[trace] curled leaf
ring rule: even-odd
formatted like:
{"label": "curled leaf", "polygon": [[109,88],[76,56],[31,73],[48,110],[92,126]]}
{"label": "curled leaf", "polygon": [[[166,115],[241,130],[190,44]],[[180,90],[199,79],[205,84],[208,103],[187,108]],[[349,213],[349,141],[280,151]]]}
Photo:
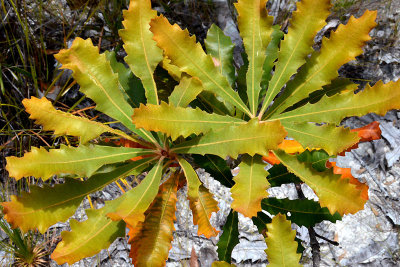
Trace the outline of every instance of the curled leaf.
{"label": "curled leaf", "polygon": [[132,263],[136,266],[164,266],[166,261],[168,258],[168,252],[172,246],[171,242],[173,238],[174,224],[176,209],[178,178],[175,174],[160,186],[158,194],[149,208],[146,212],[146,219],[130,231],[130,236],[131,250],[129,255],[132,259]]}

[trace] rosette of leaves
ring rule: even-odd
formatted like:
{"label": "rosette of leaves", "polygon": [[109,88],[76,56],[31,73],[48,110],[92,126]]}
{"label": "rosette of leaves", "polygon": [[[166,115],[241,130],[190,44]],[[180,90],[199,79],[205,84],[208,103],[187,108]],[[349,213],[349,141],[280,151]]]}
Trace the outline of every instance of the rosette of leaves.
{"label": "rosette of leaves", "polygon": [[[324,40],[319,51],[312,48],[314,36],[325,26],[331,4],[329,0],[301,0],[293,14],[287,34],[282,33],[266,10],[266,0],[240,0],[236,5],[239,26],[246,54],[244,66],[235,70],[232,57],[233,44],[217,26],[212,26],[205,41],[205,50],[189,33],[152,10],[150,0],[131,0],[129,10],[124,11],[124,29],[120,31],[126,53],[125,62],[129,68],[117,61],[112,53],[100,53],[90,40],[76,39],[69,49],[62,50],[55,56],[65,69],[71,69],[81,91],[96,103],[96,109],[124,124],[128,132],[117,130],[100,123],[56,110],[46,99],[23,100],[32,119],[57,135],[79,136],[82,145],[75,147],[62,146],[57,149],[34,148],[21,158],[11,157],[7,158],[7,171],[16,179],[31,175],[46,180],[53,175],[69,174],[64,184],[32,188],[31,192],[3,203],[5,218],[14,226],[23,230],[36,229],[43,232],[54,223],[67,220],[73,214],[85,196],[129,175],[146,173],[140,184],[101,208],[86,210],[88,220],[81,222],[70,220],[71,232],[62,232],[62,239],[51,257],[59,263],[71,263],[92,255],[107,247],[129,227],[132,260],[135,266],[161,266],[165,264],[173,237],[177,190],[185,184],[195,224],[199,225],[198,232],[208,238],[219,234],[210,221],[211,213],[218,211],[217,203],[198,178],[195,167],[203,167],[225,186],[231,187],[233,200],[231,213],[220,237],[218,252],[221,260],[228,261],[237,237],[238,212],[253,218],[260,230],[267,228],[268,255],[271,264],[280,265],[283,255],[295,262],[299,260],[293,245],[294,235],[285,216],[277,215],[272,221],[262,210],[274,214],[291,212],[290,220],[300,225],[313,225],[323,220],[336,221],[342,214],[357,213],[366,203],[365,186],[339,175],[338,169],[324,167],[327,160],[356,145],[361,140],[357,132],[340,126],[342,119],[374,112],[381,115],[400,106],[400,82],[377,83],[355,94],[357,86],[349,80],[338,78],[338,68],[362,53],[362,46],[370,39],[369,32],[375,25],[376,12],[368,11],[359,18],[351,17],[347,25],[341,25]],[[319,197],[319,202],[268,199],[267,188],[290,182],[307,183]],[[166,100],[161,102],[154,74],[157,67],[165,69],[178,84]],[[100,145],[87,142],[107,133],[123,138],[119,145]],[[225,161],[226,156],[240,160],[239,173],[234,179]],[[267,172],[264,160],[274,159],[275,166]],[[84,182],[75,178],[88,177]]]}

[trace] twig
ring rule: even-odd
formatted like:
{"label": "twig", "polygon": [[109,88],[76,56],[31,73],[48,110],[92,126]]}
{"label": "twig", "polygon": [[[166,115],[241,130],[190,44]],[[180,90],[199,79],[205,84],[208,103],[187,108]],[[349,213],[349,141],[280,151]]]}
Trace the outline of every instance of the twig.
{"label": "twig", "polygon": [[326,241],[331,244],[335,246],[339,246],[339,243],[335,241],[333,241],[327,238],[322,236],[315,232],[315,236]]}
{"label": "twig", "polygon": [[308,228],[309,234],[311,247],[312,249],[312,253],[313,267],[319,267],[320,265],[321,260],[320,251],[320,246],[317,239],[316,238],[316,234],[314,229],[312,228],[314,227],[310,227]]}

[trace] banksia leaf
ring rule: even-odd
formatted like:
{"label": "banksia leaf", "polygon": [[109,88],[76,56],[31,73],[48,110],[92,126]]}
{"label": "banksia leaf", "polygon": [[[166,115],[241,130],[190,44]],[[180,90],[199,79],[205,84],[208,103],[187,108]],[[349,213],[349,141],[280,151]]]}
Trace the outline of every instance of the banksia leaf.
{"label": "banksia leaf", "polygon": [[144,179],[139,185],[127,192],[119,198],[120,203],[115,210],[106,215],[114,221],[123,220],[132,227],[134,227],[140,222],[144,221],[145,218],[144,213],[148,208],[156,196],[159,186],[162,175],[163,163],[163,158],[161,158],[158,163],[154,166]]}
{"label": "banksia leaf", "polygon": [[319,149],[317,150],[306,150],[299,155],[297,157],[298,161],[306,163],[310,163],[311,167],[320,172],[327,170],[327,163],[330,157],[330,156],[326,151]]}
{"label": "banksia leaf", "polygon": [[179,67],[176,66],[172,64],[170,59],[168,57],[164,56],[163,60],[160,64],[160,67],[161,65],[163,69],[167,70],[168,74],[174,79],[179,82],[182,78],[182,72]]}
{"label": "banksia leaf", "polygon": [[247,92],[250,108],[253,115],[256,115],[258,107],[259,94],[261,90],[260,84],[262,79],[263,71],[263,67],[266,56],[265,52],[270,41],[273,30],[272,25],[273,21],[273,17],[268,16],[268,12],[266,8],[267,0],[241,0],[235,4],[238,14],[238,25],[243,41],[246,53],[247,53],[249,62],[248,69],[246,76]]}
{"label": "banksia leaf", "polygon": [[381,136],[382,130],[381,132],[379,125],[381,124],[377,121],[375,121],[363,127],[350,130],[353,132],[356,132],[360,138],[360,142],[368,142],[373,140],[377,140],[381,138]]}
{"label": "banksia leaf", "polygon": [[200,186],[199,191],[199,197],[197,201],[193,201],[189,199],[190,207],[192,211],[193,215],[193,220],[194,224],[198,225],[198,236],[203,234],[206,238],[210,238],[212,236],[217,236],[218,232],[212,225],[210,219],[213,212],[218,212],[219,210],[217,201],[213,199],[212,194],[208,192],[208,191],[204,186]]}
{"label": "banksia leaf", "polygon": [[253,157],[254,154],[267,155],[269,151],[267,150],[276,148],[286,135],[286,133],[278,121],[274,123],[259,123],[257,119],[254,119],[243,125],[226,127],[214,132],[214,130],[202,136],[180,144],[172,148],[171,151],[177,153],[209,154],[213,154],[224,158],[228,156],[235,158],[240,154],[246,153]]}
{"label": "banksia leaf", "polygon": [[95,210],[96,209],[91,209],[85,210],[88,219],[82,222],[79,222],[73,219],[70,221],[71,231],[65,231],[61,233],[62,241],[59,243],[51,256],[58,264],[71,263],[75,262],[83,258],[92,256],[101,250],[106,248],[118,237],[123,237],[125,234],[125,223],[121,221],[115,222],[107,218],[106,214],[118,207],[120,200],[118,199],[106,202],[103,208]]}
{"label": "banksia leaf", "polygon": [[62,145],[59,149],[51,149],[48,151],[44,148],[40,148],[32,147],[31,152],[25,153],[23,157],[8,157],[6,167],[10,176],[18,180],[23,177],[32,176],[46,180],[53,175],[64,173],[81,175],[82,176],[90,176],[103,165],[124,161],[134,157],[151,154],[153,151],[148,149],[102,146],[91,146],[69,147]]}
{"label": "banksia leaf", "polygon": [[132,263],[136,266],[165,266],[165,263],[168,258],[168,252],[172,246],[171,243],[173,237],[175,214],[176,210],[178,177],[174,175],[161,185],[158,194],[149,208],[146,212],[146,216],[145,220],[141,225],[140,229],[131,242],[131,251],[129,256],[132,258]]}
{"label": "banksia leaf", "polygon": [[203,156],[197,155],[192,155],[193,160],[194,158],[194,163],[205,169],[205,171],[211,175],[212,177],[223,185],[230,188],[234,185],[233,176],[229,167],[226,161],[222,158],[214,155],[207,154]]}
{"label": "banksia leaf", "polygon": [[42,125],[44,130],[53,131],[55,135],[69,135],[81,137],[81,143],[85,143],[99,136],[104,132],[108,132],[116,134],[128,139],[132,139],[122,131],[113,129],[101,123],[95,122],[83,117],[75,116],[69,113],[60,111],[55,109],[50,101],[45,98],[40,99],[33,97],[30,99],[24,99],[22,102],[30,116],[29,118],[36,120],[36,124]]}
{"label": "banksia leaf", "polygon": [[242,161],[239,165],[239,174],[234,178],[235,184],[231,189],[233,201],[231,205],[232,209],[243,214],[245,216],[250,217],[256,216],[257,212],[261,211],[261,200],[267,197],[268,195],[266,191],[270,185],[266,178],[268,173],[265,169],[265,164],[259,155],[252,157],[244,154]]}
{"label": "banksia leaf", "polygon": [[115,50],[111,52],[107,51],[105,53],[107,58],[110,62],[110,64],[114,72],[118,74],[118,78],[122,88],[122,92],[123,92],[127,101],[131,106],[135,108],[139,107],[140,103],[146,103],[145,90],[142,83],[138,77],[134,76],[130,68],[125,67],[123,63],[117,61]]}
{"label": "banksia leaf", "polygon": [[220,73],[224,75],[227,79],[230,85],[234,84],[235,78],[235,69],[233,63],[233,53],[234,45],[232,42],[230,37],[226,36],[220,28],[214,24],[210,28],[207,33],[207,37],[205,40],[205,45],[208,53],[213,57],[217,64],[217,69],[218,67]]}
{"label": "banksia leaf", "polygon": [[256,217],[252,217],[252,220],[254,224],[257,228],[259,233],[264,235],[266,231],[266,224],[271,223],[272,221],[272,219],[265,213],[261,211],[262,212],[258,212]]}
{"label": "banksia leaf", "polygon": [[361,142],[368,142],[373,140],[377,140],[381,138],[381,133],[382,133],[379,126],[379,122],[375,121],[365,126],[360,128],[352,129],[351,132],[356,132],[357,134],[360,138],[359,142],[355,144],[351,147],[341,152],[339,155],[344,156],[346,152],[350,151],[354,149],[358,148],[358,144]]}
{"label": "banksia leaf", "polygon": [[234,248],[239,242],[238,219],[238,213],[232,210],[231,210],[224,225],[222,234],[219,238],[217,245],[218,258],[229,263],[231,263],[231,255]]}
{"label": "banksia leaf", "polygon": [[106,214],[115,209],[119,202],[119,199],[117,199],[106,203],[106,205],[102,208],[97,210],[91,209],[85,211],[88,217],[87,221],[79,222],[74,219],[70,220],[71,232],[65,231],[61,233],[62,241],[58,245],[50,257],[60,265],[66,263],[71,264],[82,259],[83,258],[95,255],[103,249],[108,248],[115,239],[119,237],[124,237],[126,224],[122,221],[113,221],[107,218]]}
{"label": "banksia leaf", "polygon": [[361,55],[363,51],[362,48],[368,40],[372,40],[368,33],[377,25],[375,21],[377,13],[376,11],[366,11],[363,16],[358,19],[351,17],[346,25],[340,25],[336,31],[331,34],[329,39],[323,38],[321,49],[313,53],[311,57],[301,69],[294,79],[288,83],[282,95],[274,103],[268,112],[268,114],[278,113],[283,111],[288,107],[305,98],[312,92],[322,88],[322,86],[329,84],[333,80],[338,77],[338,70],[341,66],[350,61],[356,59],[356,56]]}
{"label": "banksia leaf", "polygon": [[174,140],[180,136],[186,137],[193,133],[196,134],[206,133],[212,129],[217,130],[225,126],[246,124],[246,122],[242,120],[233,117],[214,114],[210,114],[199,109],[176,107],[169,105],[162,101],[160,105],[153,105],[149,104],[145,106],[141,105],[139,109],[135,109],[135,113],[132,118],[137,128],[142,128],[153,131],[160,131],[170,136]]}
{"label": "banksia leaf", "polygon": [[262,99],[265,95],[268,85],[269,82],[272,76],[271,72],[274,66],[274,62],[277,60],[279,51],[279,45],[284,35],[284,33],[280,30],[280,26],[279,25],[276,25],[272,26],[273,31],[271,35],[271,40],[267,47],[265,54],[266,54],[266,57],[264,61],[263,69],[263,73],[261,83],[261,87],[260,98],[262,101]]}
{"label": "banksia leaf", "polygon": [[333,173],[340,175],[342,179],[348,179],[350,184],[354,184],[358,190],[361,190],[361,197],[366,200],[370,199],[369,198],[368,194],[368,190],[369,188],[367,184],[362,183],[357,179],[352,176],[351,172],[351,168],[342,168],[337,166],[336,163],[337,162],[329,162],[328,165],[329,167],[333,167]]}
{"label": "banksia leaf", "polygon": [[187,181],[188,189],[188,197],[194,201],[198,200],[199,192],[199,187],[201,184],[197,174],[193,168],[184,158],[178,157],[178,161],[184,173],[185,177]]}
{"label": "banksia leaf", "polygon": [[198,99],[193,102],[195,102],[199,103],[195,106],[201,107],[201,109],[211,113],[213,112],[220,115],[229,115],[233,116],[235,113],[234,107],[225,103],[225,105],[222,101],[218,100],[222,98],[216,96],[214,93],[207,91],[203,91],[198,95]]}
{"label": "banksia leaf", "polygon": [[237,107],[237,108],[251,116],[251,114],[248,109],[239,96],[230,86],[227,80],[223,75],[219,73],[218,68],[215,66],[211,56],[205,54],[200,44],[196,43],[196,37],[190,37],[187,30],[183,30],[177,25],[171,25],[165,17],[161,16],[152,20],[150,29],[154,34],[154,40],[156,40],[158,46],[162,48],[165,54],[171,61],[175,65],[179,67],[181,71],[185,72],[192,76],[199,78],[202,83],[205,90],[210,91],[221,96],[225,100]]}
{"label": "banksia leaf", "polygon": [[180,81],[179,85],[175,87],[173,91],[169,97],[169,104],[173,104],[176,107],[187,107],[195,98],[196,100],[197,95],[201,93],[203,89],[201,82],[196,78],[194,77],[190,77],[184,76]]}
{"label": "banksia leaf", "polygon": [[153,35],[150,31],[150,21],[157,16],[157,12],[151,9],[151,0],[131,0],[130,2],[129,9],[123,12],[124,19],[123,24],[125,29],[118,31],[124,43],[124,48],[128,55],[125,59],[134,74],[141,79],[146,93],[147,103],[154,104],[158,104],[158,96],[156,84],[153,77],[153,73],[159,62],[163,60],[162,50],[158,47],[153,39]]}
{"label": "banksia leaf", "polygon": [[296,254],[298,243],[295,241],[296,231],[291,229],[291,222],[287,220],[285,215],[278,214],[273,218],[271,223],[267,225],[267,236],[265,239],[268,248],[264,251],[266,251],[269,264],[268,266],[285,267],[290,267],[301,266],[299,263],[302,254]]}
{"label": "banksia leaf", "polygon": [[270,183],[271,187],[277,187],[282,185],[283,184],[293,183],[297,184],[301,183],[301,180],[295,175],[287,170],[287,168],[282,164],[277,164],[268,170],[269,174],[267,178],[269,183]]}
{"label": "banksia leaf", "polygon": [[390,82],[384,85],[382,81],[377,82],[373,87],[368,86],[361,92],[355,94],[351,91],[346,93],[338,94],[331,97],[324,96],[320,101],[314,104],[307,104],[295,110],[284,113],[273,117],[276,119],[297,122],[311,121],[317,123],[322,122],[333,123],[337,125],[346,117],[355,116],[362,116],[368,113],[375,113],[379,115],[385,115],[387,111],[394,109],[400,109],[400,79],[396,82]]}
{"label": "banksia leaf", "polygon": [[84,40],[78,37],[74,41],[72,45],[69,49],[62,49],[55,57],[62,65],[62,69],[71,69],[73,72],[73,76],[80,86],[80,90],[84,93],[96,103],[96,109],[121,122],[131,130],[135,129],[131,121],[131,117],[133,113],[132,109],[125,99],[120,89],[122,85],[119,83],[118,76],[113,71],[108,60],[106,58],[105,54],[99,54],[98,48],[93,45],[90,39]]}
{"label": "banksia leaf", "polygon": [[320,126],[310,123],[306,122],[300,123],[296,123],[283,121],[282,124],[290,137],[291,137],[298,141],[304,148],[308,148],[312,149],[319,148],[323,149],[331,155],[335,155],[350,147],[351,147],[359,141],[359,138],[356,132],[351,132],[349,128],[340,127],[336,127],[336,125],[328,124]]}
{"label": "banksia leaf", "polygon": [[353,214],[364,208],[366,200],[361,197],[361,191],[354,186],[356,185],[350,184],[348,180],[341,179],[339,175],[335,175],[329,170],[322,172],[315,171],[311,166],[299,162],[296,156],[290,156],[281,151],[274,151],[275,154],[282,163],[287,167],[289,171],[293,173],[310,186],[319,198],[321,206],[327,207],[333,215],[336,211],[341,215],[350,213]]}
{"label": "banksia leaf", "polygon": [[292,223],[295,223],[300,226],[311,227],[325,220],[330,221],[334,223],[338,220],[341,220],[341,216],[337,213],[331,215],[328,209],[319,205],[319,203],[312,200],[306,199],[299,199],[293,200],[285,199],[267,198],[262,201],[261,205],[264,211],[266,211],[271,214],[275,215],[279,213],[283,214],[290,213],[289,219],[290,219]]}
{"label": "banksia leaf", "polygon": [[318,5],[314,0],[303,0],[298,2],[297,3],[297,10],[292,15],[288,32],[281,43],[278,60],[275,66],[275,72],[269,84],[267,92],[260,113],[261,117],[264,112],[274,98],[290,78],[306,61],[307,57],[312,51],[312,46],[314,42],[314,38],[318,31],[321,30],[326,23],[325,21],[329,14],[330,4],[330,0],[324,0],[318,1]]}
{"label": "banksia leaf", "polygon": [[21,197],[17,196],[11,196],[11,202],[5,202],[1,203],[5,219],[14,227],[17,227],[26,232],[37,228],[42,234],[52,225],[58,222],[65,221],[74,214],[84,197],[89,194],[100,190],[107,185],[121,178],[138,173],[146,167],[152,159],[147,158],[117,168],[109,172],[95,174],[86,181],[81,181],[68,178],[67,177],[64,184],[58,184],[52,187],[46,185],[42,188],[35,186],[30,186],[31,193],[23,193]]}
{"label": "banksia leaf", "polygon": [[310,93],[308,97],[298,102],[294,105],[285,110],[288,111],[293,110],[308,103],[314,104],[318,102],[324,95],[329,96],[329,97],[339,93],[344,93],[350,91],[355,91],[358,89],[358,85],[352,82],[350,79],[340,77],[335,79],[329,84],[322,87],[324,88]]}

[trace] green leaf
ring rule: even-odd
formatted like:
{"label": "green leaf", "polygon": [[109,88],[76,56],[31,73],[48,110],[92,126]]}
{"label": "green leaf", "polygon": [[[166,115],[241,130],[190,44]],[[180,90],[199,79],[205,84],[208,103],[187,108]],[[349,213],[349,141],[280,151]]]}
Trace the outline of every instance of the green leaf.
{"label": "green leaf", "polygon": [[[207,91],[202,91],[198,96],[198,100],[200,100],[202,104],[203,105],[196,105],[198,106],[203,110],[205,110],[210,113],[213,112],[220,115],[229,115],[233,116],[235,112],[235,108],[230,105],[227,105],[227,103],[224,104],[223,102],[218,99],[222,99],[221,98],[216,96],[214,93]],[[205,104],[208,108],[203,108]]]}
{"label": "green leaf", "polygon": [[140,229],[131,242],[131,251],[129,255],[132,259],[132,263],[136,266],[164,266],[167,259],[169,250],[172,248],[171,243],[173,239],[174,224],[176,208],[178,180],[177,176],[173,175],[166,182],[162,184],[156,197],[150,207],[146,212],[146,217],[143,223],[134,230],[140,228]]}
{"label": "green leaf", "polygon": [[151,30],[154,34],[154,38],[159,46],[163,49],[165,54],[171,60],[173,64],[179,67],[181,71],[185,72],[192,76],[199,78],[202,83],[205,90],[215,93],[222,97],[224,101],[227,101],[249,115],[251,114],[246,106],[235,91],[230,86],[227,80],[223,75],[219,73],[218,69],[214,64],[211,56],[205,54],[200,44],[196,43],[196,39],[194,36],[190,37],[187,30],[183,30],[177,25],[171,25],[165,17],[161,16],[152,20],[151,24]]}
{"label": "green leaf", "polygon": [[228,116],[223,116],[215,114],[210,114],[199,109],[176,107],[169,105],[162,101],[160,105],[153,105],[149,104],[145,106],[141,105],[139,109],[135,109],[135,113],[132,118],[136,126],[137,127],[152,131],[159,131],[164,133],[171,137],[174,140],[181,136],[186,137],[192,134],[199,134],[208,132],[211,130],[217,130],[225,126],[244,125],[246,122],[236,118]]}
{"label": "green leaf", "polygon": [[131,106],[135,108],[139,107],[140,103],[146,103],[145,90],[142,83],[139,78],[135,77],[130,68],[126,68],[124,64],[117,61],[115,50],[111,52],[107,51],[105,53],[107,58],[110,62],[110,64],[114,72],[118,74],[118,78],[120,83],[122,87],[122,91],[124,94],[126,99]]}
{"label": "green leaf", "polygon": [[157,12],[151,9],[151,0],[142,0],[140,1],[131,1],[128,10],[123,11],[124,21],[122,22],[125,28],[125,29],[118,31],[124,43],[124,48],[128,55],[125,59],[134,74],[141,79],[146,92],[147,103],[154,104],[158,104],[158,96],[156,84],[153,75],[156,67],[163,59],[162,49],[158,48],[149,29],[150,28],[149,24],[151,20],[157,16]]}
{"label": "green leaf", "polygon": [[298,68],[302,66],[306,61],[307,57],[312,51],[312,46],[314,42],[314,38],[318,31],[321,30],[326,23],[325,20],[329,16],[330,4],[330,0],[321,0],[316,4],[315,0],[303,0],[298,2],[297,3],[297,10],[293,12],[288,31],[281,44],[277,62],[275,66],[275,72],[269,84],[265,99],[261,109],[259,117],[261,118],[266,109],[274,98],[280,91],[284,85],[288,82],[291,76],[297,72]]}
{"label": "green leaf", "polygon": [[260,234],[264,234],[266,228],[266,224],[271,223],[272,219],[265,213],[262,211],[261,211],[257,213],[257,216],[252,217],[252,220],[255,225],[257,228]]}
{"label": "green leaf", "polygon": [[375,22],[377,11],[366,11],[363,16],[357,19],[352,16],[346,25],[340,25],[336,31],[331,34],[329,39],[323,38],[321,49],[313,53],[307,63],[303,66],[294,79],[288,83],[282,95],[274,103],[266,115],[283,112],[288,107],[305,98],[311,93],[322,88],[323,86],[328,84],[334,79],[338,77],[338,70],[341,66],[350,61],[356,59],[356,56],[363,54],[362,47],[372,38],[367,34],[377,25]]}
{"label": "green leaf", "polygon": [[122,147],[100,146],[90,146],[68,147],[62,144],[59,149],[50,149],[48,152],[44,147],[40,148],[32,147],[31,152],[25,153],[23,157],[19,158],[15,157],[8,157],[6,169],[8,170],[10,176],[18,180],[23,177],[32,176],[46,180],[53,175],[64,173],[75,174],[83,176],[90,176],[103,165],[124,161],[134,157],[151,154],[153,151],[149,149],[145,149]]}
{"label": "green leaf", "polygon": [[235,158],[240,154],[246,153],[252,156],[255,154],[266,155],[268,154],[268,150],[277,148],[278,144],[281,143],[286,134],[283,128],[277,120],[275,124],[263,123],[259,123],[257,119],[254,119],[245,124],[237,126],[224,127],[217,131],[212,131],[202,136],[180,144],[172,148],[171,147],[171,152],[180,153],[189,153],[205,155],[206,154],[213,154],[222,157],[230,156]]}
{"label": "green leaf", "polygon": [[106,214],[114,210],[119,203],[119,199],[107,202],[103,208],[95,210],[93,209],[85,210],[88,217],[87,221],[79,222],[73,219],[70,221],[71,231],[69,232],[65,231],[61,233],[62,241],[58,245],[50,257],[60,265],[66,263],[71,264],[84,258],[92,256],[104,249],[108,248],[112,244],[116,238],[125,236],[125,230],[126,224],[122,221],[113,221],[107,218]]}
{"label": "green leaf", "polygon": [[330,97],[324,96],[317,104],[308,104],[295,110],[291,111],[275,116],[269,121],[277,119],[298,122],[303,122],[305,121],[333,123],[337,125],[346,117],[355,116],[362,116],[369,113],[375,113],[379,115],[385,115],[387,111],[394,109],[400,109],[400,90],[398,90],[400,86],[400,79],[396,82],[390,82],[384,85],[382,81],[377,82],[373,87],[368,86],[361,92],[355,94],[351,91]]}
{"label": "green leaf", "polygon": [[260,84],[262,79],[263,71],[263,67],[266,56],[265,52],[270,41],[271,40],[273,17],[268,16],[268,12],[266,8],[267,0],[241,0],[235,4],[238,14],[238,25],[243,41],[246,52],[248,56],[249,64],[246,76],[247,88],[247,92],[251,114],[256,115],[258,107],[259,94],[261,90]]}
{"label": "green leaf", "polygon": [[297,248],[297,242],[295,241],[296,231],[292,230],[290,221],[286,220],[286,215],[278,214],[272,219],[272,223],[268,224],[267,227],[268,231],[265,240],[268,248],[264,251],[266,251],[269,264],[268,266],[284,267],[288,267],[301,266],[299,263],[302,254],[296,254]]}
{"label": "green leaf", "polygon": [[341,215],[350,213],[353,214],[364,208],[366,200],[361,197],[361,191],[355,187],[357,185],[350,184],[348,179],[341,179],[340,175],[334,175],[330,169],[324,172],[319,172],[310,166],[306,164],[299,162],[296,156],[292,156],[288,155],[282,151],[274,151],[275,154],[280,161],[287,167],[289,171],[293,173],[310,186],[318,196],[321,206],[326,206],[333,215],[336,211]]}
{"label": "green leaf", "polygon": [[81,143],[85,143],[101,135],[102,133],[107,132],[113,133],[130,140],[135,140],[123,132],[109,127],[101,123],[93,121],[83,117],[73,115],[69,113],[60,111],[55,109],[50,101],[45,98],[40,99],[33,97],[30,99],[24,99],[22,102],[30,116],[29,119],[36,119],[35,123],[42,125],[44,130],[53,131],[55,135],[66,135],[64,134],[81,137],[80,138]]}
{"label": "green leaf", "polygon": [[219,260],[231,263],[231,255],[234,248],[239,242],[238,219],[238,213],[232,210],[231,210],[224,225],[222,234],[219,238],[217,245],[217,251]]}
{"label": "green leaf", "polygon": [[324,85],[323,89],[312,92],[308,97],[300,101],[291,107],[290,107],[284,111],[288,111],[293,110],[308,103],[314,104],[318,102],[324,95],[331,96],[335,95],[336,94],[349,91],[353,91],[354,92],[358,87],[358,85],[352,82],[350,79],[340,77],[335,79],[328,85]]}
{"label": "green leaf", "polygon": [[230,85],[232,86],[235,80],[235,69],[233,63],[233,53],[234,45],[232,42],[230,37],[226,36],[220,28],[214,24],[209,28],[207,34],[207,38],[204,40],[208,55],[209,53],[219,65],[218,68],[220,73],[224,75],[227,79]]}
{"label": "green leaf", "polygon": [[248,57],[246,53],[242,51],[241,56],[243,60],[243,65],[238,68],[237,73],[237,77],[236,81],[237,89],[239,95],[244,102],[248,105],[249,99],[248,101],[247,90],[247,86],[246,75],[248,71],[249,65]]}
{"label": "green leaf", "polygon": [[199,187],[201,183],[197,174],[193,168],[184,158],[178,157],[177,159],[183,171],[187,181],[188,187],[188,197],[191,199],[195,201],[198,199],[199,195]]}
{"label": "green leaf", "polygon": [[247,155],[243,155],[242,161],[239,165],[239,174],[234,178],[235,184],[231,189],[233,201],[231,205],[232,209],[243,214],[245,216],[250,218],[256,215],[261,209],[261,200],[269,195],[266,192],[270,185],[266,179],[268,172],[264,169],[266,164],[262,161],[261,156],[257,155],[253,157]]}
{"label": "green leaf", "polygon": [[199,94],[202,92],[203,88],[201,83],[197,78],[184,76],[180,81],[179,85],[175,87],[173,91],[169,97],[169,103],[174,105],[176,107],[187,107],[197,96]]}
{"label": "green leaf", "polygon": [[331,155],[335,155],[341,152],[357,143],[359,139],[357,132],[351,132],[349,128],[340,127],[336,127],[336,125],[330,124],[323,125],[319,126],[308,122],[296,123],[284,121],[283,120],[282,124],[290,137],[294,138],[297,141],[305,148],[320,148],[325,150]]}
{"label": "green leaf", "polygon": [[312,200],[304,199],[300,200],[300,199],[293,200],[285,199],[265,198],[261,203],[263,210],[273,215],[277,215],[279,213],[286,214],[290,211],[290,216],[288,216],[292,223],[295,223],[300,226],[311,227],[325,220],[335,223],[337,220],[341,220],[341,216],[337,213],[331,215],[328,209],[324,207],[322,208],[319,203]]}
{"label": "green leaf", "polygon": [[205,169],[205,171],[211,175],[214,179],[218,181],[223,185],[230,188],[234,185],[233,178],[230,167],[228,166],[226,161],[220,157],[215,155],[207,154],[203,156],[194,154],[192,157],[194,159],[194,163]]}
{"label": "green leaf", "polygon": [[330,157],[328,153],[323,150],[316,150],[308,151],[310,150],[306,150],[296,157],[301,162],[310,163],[312,167],[316,170],[320,172],[327,170],[326,166],[326,162],[328,161]]}
{"label": "green leaf", "polygon": [[163,158],[161,158],[157,164],[151,169],[144,179],[139,185],[127,192],[119,198],[120,203],[116,209],[106,215],[114,221],[123,220],[129,225],[133,228],[140,222],[143,222],[145,218],[144,213],[148,208],[156,196],[158,191],[159,186],[162,175],[163,163]]}
{"label": "green leaf", "polygon": [[290,183],[300,184],[301,180],[295,175],[287,170],[287,168],[282,164],[277,164],[268,170],[269,174],[267,178],[269,183],[270,183],[271,187],[275,187]]}
{"label": "green leaf", "polygon": [[58,222],[65,221],[72,216],[84,197],[89,194],[96,192],[100,190],[107,185],[129,175],[140,173],[154,159],[150,158],[146,158],[141,160],[129,163],[109,172],[102,173],[98,173],[92,176],[86,181],[81,181],[74,179],[66,178],[64,184],[58,184],[53,187],[46,185],[43,188],[35,186],[30,187],[30,193],[23,193],[21,197],[17,196],[11,196],[11,202],[2,202],[3,212],[8,222],[24,231],[25,232],[37,228],[42,234],[52,225]]}
{"label": "green leaf", "polygon": [[260,99],[264,97],[268,86],[268,84],[272,76],[272,70],[275,62],[278,57],[279,49],[279,45],[284,35],[284,33],[280,30],[280,26],[279,25],[276,25],[272,26],[273,31],[271,36],[271,40],[266,50],[266,56],[263,67],[263,72],[261,82],[261,86]]}
{"label": "green leaf", "polygon": [[90,39],[84,40],[78,37],[74,41],[69,49],[63,49],[54,57],[63,65],[61,69],[71,69],[73,72],[73,76],[80,86],[80,90],[84,93],[96,103],[96,109],[121,122],[132,131],[135,131],[135,128],[131,121],[131,117],[133,113],[131,106],[127,103],[120,89],[122,86],[118,79],[118,75],[114,73],[105,54],[99,54],[98,48],[93,45]]}

